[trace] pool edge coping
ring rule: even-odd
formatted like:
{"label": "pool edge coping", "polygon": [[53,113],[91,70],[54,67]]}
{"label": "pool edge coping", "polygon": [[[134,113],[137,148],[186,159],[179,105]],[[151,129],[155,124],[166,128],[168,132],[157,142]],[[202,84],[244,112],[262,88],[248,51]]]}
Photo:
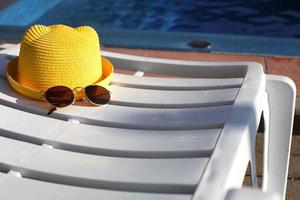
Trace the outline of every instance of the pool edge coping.
{"label": "pool edge coping", "polygon": [[[143,31],[139,30],[121,29],[123,30],[113,29],[104,29],[96,29],[99,34],[101,42],[104,46],[111,47],[133,48],[162,50],[185,51],[205,52],[250,54],[257,55],[289,56],[294,57],[300,57],[300,39],[250,36],[220,34],[200,33],[178,32]],[[5,40],[20,40],[23,34],[29,26],[0,26],[0,39]],[[188,46],[188,43],[193,40],[202,40],[207,41],[211,44],[211,48],[195,48]]]}

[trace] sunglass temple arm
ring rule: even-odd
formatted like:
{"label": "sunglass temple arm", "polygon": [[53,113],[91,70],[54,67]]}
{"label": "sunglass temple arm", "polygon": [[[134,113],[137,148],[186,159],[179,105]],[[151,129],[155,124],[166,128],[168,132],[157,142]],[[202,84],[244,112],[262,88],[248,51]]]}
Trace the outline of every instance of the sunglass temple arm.
{"label": "sunglass temple arm", "polygon": [[49,111],[47,114],[48,115],[49,115],[55,111],[57,110],[57,108],[53,106]]}

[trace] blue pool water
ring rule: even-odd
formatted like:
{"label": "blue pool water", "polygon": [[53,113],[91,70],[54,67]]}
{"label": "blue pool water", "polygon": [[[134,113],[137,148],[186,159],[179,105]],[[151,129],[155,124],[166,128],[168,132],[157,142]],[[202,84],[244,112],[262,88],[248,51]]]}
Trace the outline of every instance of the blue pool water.
{"label": "blue pool water", "polygon": [[294,0],[179,0],[54,0],[20,0],[0,12],[0,40],[14,40],[19,41],[27,28],[34,24],[43,24],[48,25],[61,23],[72,26],[89,25],[95,28],[99,34],[102,46],[134,48],[159,49],[189,51],[222,52],[247,53],[277,55],[300,56],[300,0]]}
{"label": "blue pool water", "polygon": [[270,36],[296,38],[300,38],[300,0],[253,0],[249,1],[243,0],[213,0],[129,0],[82,0],[78,1],[70,0],[64,0],[48,11],[40,18],[32,22],[32,24],[36,23],[49,24],[62,23],[74,26],[85,24],[91,25],[96,28],[102,28],[150,30],[190,32],[213,33],[246,35],[265,36]]}

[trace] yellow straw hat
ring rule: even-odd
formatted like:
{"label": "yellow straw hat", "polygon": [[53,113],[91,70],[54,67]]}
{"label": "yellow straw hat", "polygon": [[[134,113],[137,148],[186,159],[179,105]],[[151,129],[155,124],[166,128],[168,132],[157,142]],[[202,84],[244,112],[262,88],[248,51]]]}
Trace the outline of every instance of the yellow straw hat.
{"label": "yellow straw hat", "polygon": [[[38,100],[42,100],[45,91],[51,87],[61,85],[66,86],[72,89],[79,87],[83,87],[90,85],[98,85],[107,87],[111,79],[113,71],[113,66],[108,60],[101,56],[98,36],[96,31],[92,28],[88,26],[83,26],[74,28],[63,25],[54,25],[50,26],[34,25],[26,31],[21,42],[21,46],[19,56],[8,63],[7,68],[7,78],[10,84],[15,90],[24,95]],[[76,99],[80,99],[82,96],[77,94]]]}

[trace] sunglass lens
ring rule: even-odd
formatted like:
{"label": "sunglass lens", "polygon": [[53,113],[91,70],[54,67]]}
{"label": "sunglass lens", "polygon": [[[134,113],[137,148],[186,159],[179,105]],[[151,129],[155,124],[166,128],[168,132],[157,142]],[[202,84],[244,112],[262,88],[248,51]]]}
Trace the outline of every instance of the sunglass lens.
{"label": "sunglass lens", "polygon": [[105,88],[100,86],[94,85],[90,85],[85,88],[85,94],[89,101],[94,104],[98,105],[102,105],[107,104],[110,100],[110,92]]}
{"label": "sunglass lens", "polygon": [[74,101],[74,93],[70,88],[63,86],[56,86],[49,88],[45,93],[45,98],[47,102],[56,107],[65,107],[72,104]]}

